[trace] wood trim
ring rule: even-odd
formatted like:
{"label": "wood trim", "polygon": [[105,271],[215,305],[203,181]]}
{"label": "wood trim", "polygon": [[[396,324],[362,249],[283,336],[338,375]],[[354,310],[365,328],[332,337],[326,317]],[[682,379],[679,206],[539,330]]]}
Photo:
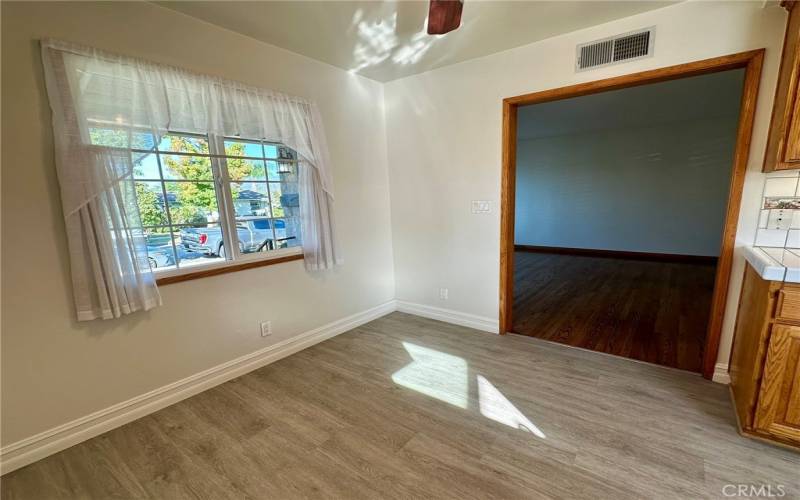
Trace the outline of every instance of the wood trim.
{"label": "wood trim", "polygon": [[721,250],[718,265],[703,364],[703,376],[709,380],[713,375],[719,345],[733,258],[733,252],[743,185],[748,159],[761,71],[765,49],[759,49],[590,82],[511,97],[503,100],[503,119],[501,188],[500,301],[500,334],[508,332],[512,324],[513,290],[513,250],[516,153],[516,136],[517,108],[521,106],[558,100],[625,88],[740,68],[746,68],[741,108]]}
{"label": "wood trim", "polygon": [[255,268],[273,265],[292,261],[301,260],[305,257],[301,254],[291,255],[253,261],[208,269],[201,269],[193,272],[177,275],[157,278],[156,282],[159,286],[213,276],[235,272]]}
{"label": "wood trim", "polygon": [[636,73],[578,84],[570,86],[540,91],[504,99],[504,103],[516,106],[521,106],[575,97],[608,91],[706,74],[747,67],[753,59],[759,57],[763,58],[764,49],[758,49],[719,57]]}
{"label": "wood trim", "polygon": [[515,205],[516,146],[517,124],[517,106],[505,100],[503,104],[502,149],[501,208],[500,263],[500,297],[499,334],[504,334],[512,328],[514,272],[514,239]]}
{"label": "wood trim", "polygon": [[703,376],[710,380],[712,376],[718,353],[728,294],[742,194],[749,156],[759,87],[764,55],[764,49],[752,53],[752,58],[747,61],[742,97],[734,158],[720,254],[718,263],[708,329],[704,351]]}
{"label": "wood trim", "polygon": [[521,251],[541,253],[549,253],[582,256],[652,261],[671,262],[694,263],[701,264],[717,264],[718,258],[714,256],[691,255],[615,250],[582,248],[562,247],[540,246],[536,245],[514,245],[515,251]]}

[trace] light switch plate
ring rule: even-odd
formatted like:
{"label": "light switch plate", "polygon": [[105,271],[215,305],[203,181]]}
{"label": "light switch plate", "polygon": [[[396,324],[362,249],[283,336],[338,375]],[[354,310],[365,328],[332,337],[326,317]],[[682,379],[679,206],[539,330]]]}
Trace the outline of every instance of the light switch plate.
{"label": "light switch plate", "polygon": [[474,214],[486,214],[491,213],[491,201],[483,200],[472,200],[471,203],[471,212]]}

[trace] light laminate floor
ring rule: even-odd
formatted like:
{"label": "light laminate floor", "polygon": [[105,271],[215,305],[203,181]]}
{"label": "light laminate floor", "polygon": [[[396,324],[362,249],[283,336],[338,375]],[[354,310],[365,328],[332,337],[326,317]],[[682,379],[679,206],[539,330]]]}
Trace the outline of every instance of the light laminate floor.
{"label": "light laminate floor", "polygon": [[3,499],[120,498],[275,498],[475,498],[723,498],[724,484],[784,485],[787,499],[800,497],[800,455],[738,436],[726,388],[693,374],[515,335],[498,336],[400,313],[392,314],[2,477],[0,488]]}

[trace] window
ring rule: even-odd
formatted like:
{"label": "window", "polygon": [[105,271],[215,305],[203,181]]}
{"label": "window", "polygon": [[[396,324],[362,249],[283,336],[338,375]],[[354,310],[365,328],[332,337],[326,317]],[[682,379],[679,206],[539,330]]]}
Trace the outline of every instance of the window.
{"label": "window", "polygon": [[90,131],[93,145],[131,147],[133,152],[133,179],[141,223],[141,236],[145,238],[150,265],[157,273],[178,274],[184,269],[264,258],[268,255],[294,253],[301,244],[299,215],[298,166],[296,153],[285,146],[260,140],[246,140],[238,138],[220,138],[176,132],[163,135],[157,145],[151,134],[94,126]]}

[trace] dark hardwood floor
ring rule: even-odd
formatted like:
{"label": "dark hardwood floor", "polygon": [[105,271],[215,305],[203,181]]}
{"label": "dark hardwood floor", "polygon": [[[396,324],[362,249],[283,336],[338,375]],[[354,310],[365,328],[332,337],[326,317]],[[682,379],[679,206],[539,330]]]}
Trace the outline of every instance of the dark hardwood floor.
{"label": "dark hardwood floor", "polygon": [[512,332],[606,353],[696,372],[700,371],[714,281],[715,265],[703,263],[666,262],[519,251],[515,253],[515,282]]}

